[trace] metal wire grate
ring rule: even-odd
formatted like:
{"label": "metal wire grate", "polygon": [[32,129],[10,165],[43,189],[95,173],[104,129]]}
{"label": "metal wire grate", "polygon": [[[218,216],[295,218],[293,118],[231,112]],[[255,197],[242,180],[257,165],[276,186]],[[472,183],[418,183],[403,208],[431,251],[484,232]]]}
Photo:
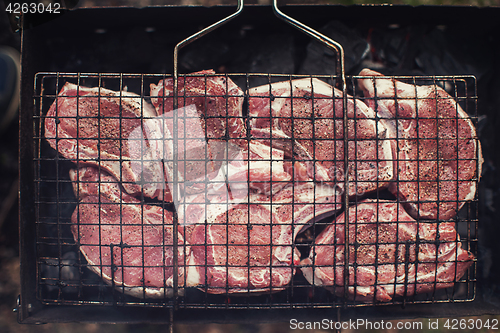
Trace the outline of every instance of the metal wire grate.
{"label": "metal wire grate", "polygon": [[[463,208],[456,214],[430,222],[423,216],[408,225],[435,230],[427,239],[419,232],[411,240],[400,235],[407,219],[400,209],[395,220],[385,222],[381,206],[388,201],[400,203],[411,211],[411,201],[393,194],[405,184],[416,183],[418,192],[426,176],[417,172],[415,180],[396,176],[388,183],[386,178],[359,179],[362,163],[393,162],[376,153],[371,159],[358,159],[366,145],[401,144],[404,138],[389,138],[383,132],[367,139],[357,126],[365,120],[381,127],[384,119],[374,115],[361,119],[354,114],[347,117],[349,136],[343,136],[344,112],[342,95],[319,93],[317,80],[335,85],[340,79],[335,76],[322,76],[258,74],[209,74],[179,75],[179,82],[202,82],[202,94],[190,96],[179,87],[177,110],[183,111],[159,119],[161,131],[172,124],[173,133],[154,137],[150,128],[159,118],[148,113],[154,103],[165,104],[169,97],[152,95],[151,85],[172,78],[167,75],[79,73],[38,73],[35,79],[34,141],[36,233],[37,297],[43,304],[84,304],[188,308],[246,309],[277,308],[328,308],[417,303],[460,302],[474,300],[477,247],[477,197],[462,199],[458,192],[454,198],[424,197],[418,202]],[[463,109],[475,125],[477,121],[475,78],[466,76],[442,77],[391,77],[357,76],[346,78],[346,91],[355,108],[365,105],[379,111],[388,101],[398,105],[430,98],[397,96],[387,97],[375,88],[374,96],[363,94],[360,84],[405,82],[412,86],[443,87],[450,97],[434,97],[431,102],[440,105],[441,99]],[[457,258],[461,248],[473,255],[472,266],[459,276],[452,275],[446,288],[439,287],[436,268],[434,278],[420,284],[429,287],[416,294],[411,291],[420,286],[411,280],[411,269],[429,269],[440,264],[455,272],[464,260]],[[240,98],[242,103],[242,120],[247,130],[243,135],[215,134],[209,125],[216,119],[227,128],[239,117],[230,114],[231,100]],[[415,139],[418,148],[426,142],[447,143],[460,147],[462,142],[461,117],[457,114],[444,120],[454,124],[455,136],[439,129],[435,136]],[[401,287],[403,292],[390,294],[390,299],[380,303],[374,292],[364,299],[359,296],[365,286],[359,278],[364,268],[374,270],[374,280],[369,287]],[[248,177],[254,160],[250,153],[250,142],[257,142],[269,150],[258,158],[274,177],[251,181]],[[203,117],[199,128],[182,128],[198,115],[189,115],[190,101],[200,97],[205,111],[220,100],[220,115]],[[270,104],[276,101],[290,104],[291,114],[277,117],[252,113],[252,98]],[[456,158],[418,156],[417,165],[447,161],[462,166],[471,163],[480,171],[478,147],[471,157],[455,151]],[[335,284],[329,285],[316,274],[309,279],[303,269],[339,269],[345,273]],[[273,83],[284,81],[290,92],[299,79],[309,83],[312,93],[297,95],[272,91]],[[160,178],[144,172],[135,179],[127,178],[126,163],[134,171],[134,161],[143,172],[151,164],[160,163]],[[288,135],[271,126],[269,132],[250,131],[261,120],[291,124]],[[402,281],[380,282],[384,266],[404,270]],[[230,166],[234,160],[246,164],[247,177],[242,180],[230,177]],[[63,116],[58,101],[76,99],[76,115]],[[320,263],[317,257],[323,247],[339,254],[328,264]],[[374,206],[374,217],[370,221],[357,210],[368,199]],[[436,184],[450,184],[458,188],[462,180],[459,172],[445,179],[438,178]],[[349,255],[345,256],[345,228],[341,218],[349,210]],[[333,166],[337,177],[328,181],[319,177],[323,165]],[[278,194],[258,197],[239,196],[238,190],[254,192],[265,189]],[[320,215],[313,223],[299,219],[301,208],[309,206],[313,216]],[[226,87],[217,93],[209,91],[207,81],[220,78]],[[61,138],[57,128],[76,124],[76,134]],[[309,192],[316,200],[298,200],[299,189],[305,185],[313,189]],[[321,121],[329,122],[335,134],[324,137],[319,131]],[[393,155],[395,174],[400,174],[407,160]],[[198,151],[181,148],[190,140],[206,142]],[[315,148],[330,143],[336,153],[325,157]],[[63,96],[60,92],[68,81],[76,86],[76,94]],[[69,174],[77,167],[97,170],[95,174],[76,173],[72,183]],[[437,248],[454,247],[445,263],[438,255]],[[335,111],[320,118],[316,112],[324,102]],[[417,106],[417,123],[426,124],[439,119],[421,115]],[[221,180],[207,172],[210,162],[224,175]],[[342,152],[345,146],[354,148],[346,168]],[[199,220],[191,220],[187,212],[191,208],[206,215]],[[196,257],[196,252],[218,256],[219,263]],[[193,199],[187,195],[194,183],[205,187],[193,191],[203,198]],[[435,259],[420,259],[420,248],[429,248]],[[216,193],[219,199],[208,198],[214,183],[225,190]],[[461,238],[445,238],[445,226],[455,230]],[[229,82],[234,82],[242,89],[233,95],[228,95]],[[333,227],[333,241],[317,241]],[[376,252],[374,262],[363,262],[365,252]],[[255,86],[270,87],[265,93],[251,95]],[[392,250],[396,259],[381,259],[387,248]],[[342,190],[348,188],[349,209],[345,208]],[[221,269],[222,285],[215,282],[215,268]],[[45,130],[48,122],[55,123],[54,137]],[[253,275],[258,273],[273,278],[261,283]],[[230,281],[235,272],[241,273],[242,283]],[[313,130],[308,135],[294,129],[310,126]],[[316,199],[321,190],[327,189],[325,202]],[[396,125],[412,120],[398,114]],[[199,272],[191,286],[189,269]],[[291,175],[290,179],[277,178],[278,170]],[[94,95],[84,95],[85,87],[95,87]],[[81,145],[94,145],[93,157]],[[287,184],[289,192],[284,199],[278,197]],[[299,113],[298,105],[309,107],[308,113]],[[163,149],[169,144],[174,152],[170,156]],[[135,117],[129,113],[132,103],[137,108]],[[193,178],[187,177],[189,165],[194,168]],[[128,242],[132,234],[139,235],[136,243]],[[102,101],[112,101],[116,107],[115,114],[108,104]],[[88,260],[98,251],[99,262]],[[82,108],[96,106],[92,115]],[[129,141],[131,133],[139,133],[135,140]],[[392,237],[384,237],[386,229],[393,232]],[[135,274],[141,275],[133,282],[128,278]],[[201,179],[194,176],[203,167]],[[277,212],[292,217],[283,220]],[[303,164],[310,173],[301,174]],[[118,154],[103,156],[112,149]],[[132,146],[141,151],[133,156]],[[194,241],[194,234],[201,236],[201,241]],[[217,214],[218,220],[211,219],[210,213]],[[282,283],[275,279],[289,277]],[[77,148],[78,154],[66,151]],[[115,174],[109,171],[118,164]],[[157,284],[148,281],[156,276]],[[118,92],[110,97],[108,90]],[[55,107],[55,116],[48,111]],[[163,114],[171,110],[164,106]]]}

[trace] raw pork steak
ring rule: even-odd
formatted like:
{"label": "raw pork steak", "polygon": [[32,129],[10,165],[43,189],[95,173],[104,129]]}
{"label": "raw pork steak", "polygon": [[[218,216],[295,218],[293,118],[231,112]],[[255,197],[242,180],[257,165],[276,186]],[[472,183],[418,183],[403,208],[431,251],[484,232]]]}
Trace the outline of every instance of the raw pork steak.
{"label": "raw pork steak", "polygon": [[421,86],[403,83],[368,69],[360,71],[360,76],[374,76],[370,78],[359,79],[358,84],[363,89],[365,96],[369,98],[367,103],[375,110],[388,130],[388,136],[393,139],[392,144],[395,158],[394,167],[397,172],[396,181],[389,186],[389,190],[403,201],[408,212],[415,218],[432,219],[449,219],[454,217],[465,202],[474,198],[481,171],[482,159],[481,148],[474,126],[469,117],[452,97],[437,85]]}
{"label": "raw pork steak", "polygon": [[178,107],[174,110],[174,105],[173,77],[159,81],[158,85],[150,84],[151,100],[158,116],[154,122],[147,122],[148,127],[158,129],[149,131],[152,135],[147,138],[149,143],[153,146],[154,159],[163,161],[166,179],[169,187],[178,186],[182,196],[207,191],[213,191],[213,187],[220,188],[225,180],[219,173],[224,161],[228,160],[228,155],[238,155],[238,148],[226,142],[230,135],[240,138],[245,137],[245,130],[241,114],[243,99],[243,92],[231,80],[221,76],[215,76],[215,72],[210,70],[190,74],[196,76],[178,77]]}
{"label": "raw pork steak", "polygon": [[[437,289],[452,287],[472,264],[474,259],[473,255],[462,249],[459,236],[455,230],[453,223],[416,222],[397,202],[366,200],[349,209],[349,275],[348,298],[365,302],[389,301],[398,296],[410,296],[417,293],[432,292]],[[324,287],[339,296],[344,296],[344,262],[345,245],[344,230],[345,226],[344,213],[318,236],[308,258],[301,261],[303,274],[311,284]]]}
{"label": "raw pork steak", "polygon": [[154,109],[137,95],[129,92],[117,92],[102,88],[87,88],[66,82],[45,117],[45,136],[49,144],[63,156],[77,163],[99,166],[114,176],[122,185],[126,192],[132,195],[137,195],[143,192],[146,197],[169,200],[169,195],[163,191],[163,172],[161,163],[150,159],[141,161],[142,169],[136,171],[132,164],[133,156],[142,154],[129,146],[128,138],[133,132],[141,131],[142,117],[156,117]]}
{"label": "raw pork steak", "polygon": [[191,245],[192,260],[190,261],[198,271],[198,283],[201,290],[214,294],[274,291],[283,290],[295,273],[295,267],[299,262],[299,255],[293,244],[295,237],[302,229],[307,227],[309,222],[321,215],[335,212],[341,208],[341,198],[335,189],[327,186],[315,186],[310,183],[294,187],[289,186],[272,196],[253,194],[243,200],[233,203],[222,197],[209,199],[210,203],[206,203],[205,196],[193,197],[179,212],[180,220],[185,222],[185,238]]}
{"label": "raw pork steak", "polygon": [[[125,193],[117,182],[112,176],[93,167],[70,170],[70,175],[76,195],[80,201],[72,216],[72,233],[88,263],[87,267],[96,273],[108,284],[127,294],[137,297],[158,298],[171,297],[173,292],[173,236],[172,213],[157,206],[143,205],[136,199]],[[190,246],[184,246],[183,234],[178,232],[178,285],[182,287],[185,283],[184,259],[190,256]]]}
{"label": "raw pork steak", "polygon": [[173,79],[162,80],[156,85],[151,85],[152,102],[158,115],[156,119],[146,121],[149,144],[153,153],[152,159],[163,161],[167,183],[170,187],[179,185],[179,192],[186,196],[202,192],[217,193],[227,181],[232,191],[253,189],[263,193],[274,193],[285,186],[291,177],[283,168],[284,153],[276,148],[271,149],[259,141],[248,141],[242,114],[243,92],[225,75],[216,75],[211,69],[179,78],[178,109],[173,110]]}
{"label": "raw pork steak", "polygon": [[[193,73],[188,76],[178,78],[178,108],[188,107],[192,104],[197,111],[202,121],[202,128],[208,139],[246,138],[246,131],[242,114],[242,106],[244,98],[244,93],[230,78],[220,74],[217,76],[213,70],[205,70],[199,72]],[[173,110],[174,95],[173,86],[173,77],[159,81],[158,85],[151,84],[150,89],[151,91],[152,103],[155,107],[158,115],[163,115],[169,113]],[[178,129],[181,130],[182,125],[179,124]]]}
{"label": "raw pork steak", "polygon": [[[344,160],[343,102],[342,92],[319,80],[306,78],[275,83],[250,89],[248,106],[253,138],[272,138],[278,143],[284,139],[293,139],[293,149],[298,163],[305,166],[294,165],[306,171],[310,179],[343,187],[344,175],[348,172],[350,182],[349,195],[361,195],[385,186],[393,178],[392,155],[389,142],[385,140],[385,129],[375,120],[375,113],[361,101],[349,96],[347,113],[349,118],[348,146],[350,164],[345,169]],[[300,179],[304,179],[306,175],[298,175]]]}

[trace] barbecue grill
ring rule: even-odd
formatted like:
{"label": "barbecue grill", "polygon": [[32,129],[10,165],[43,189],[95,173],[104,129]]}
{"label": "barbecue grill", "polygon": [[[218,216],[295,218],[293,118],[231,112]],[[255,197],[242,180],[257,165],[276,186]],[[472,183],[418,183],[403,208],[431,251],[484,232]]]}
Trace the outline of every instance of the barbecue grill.
{"label": "barbecue grill", "polygon": [[[178,90],[178,80],[197,76],[207,80],[211,75],[179,74],[181,48],[197,39],[220,38],[215,28],[227,23],[228,31],[246,31],[234,27],[254,25],[265,31],[276,29],[289,32],[300,42],[307,40],[304,36],[286,29],[269,16],[270,8],[257,6],[244,9],[241,0],[237,11],[231,14],[231,8],[169,8],[78,10],[66,13],[58,19],[34,28],[39,19],[26,14],[23,18],[23,70],[20,155],[21,171],[20,229],[21,233],[22,291],[19,301],[19,321],[24,322],[83,321],[118,322],[230,321],[252,321],[257,316],[265,321],[299,318],[322,318],[326,315],[344,319],[359,316],[366,318],[410,318],[420,316],[497,313],[478,292],[482,288],[478,282],[479,248],[479,204],[477,196],[466,202],[458,215],[451,220],[460,236],[454,243],[474,255],[473,264],[460,279],[455,279],[452,287],[415,295],[408,292],[412,284],[405,280],[405,295],[384,303],[353,300],[327,292],[323,287],[311,285],[299,271],[288,284],[276,291],[272,287],[254,296],[249,289],[238,296],[227,290],[215,295],[205,292],[204,288],[182,288],[175,274],[170,294],[165,287],[161,298],[148,298],[144,289],[141,297],[127,295],[124,286],[114,282],[106,283],[80,251],[81,240],[71,234],[72,215],[79,202],[75,196],[68,174],[78,161],[64,158],[49,146],[44,128],[49,108],[61,97],[58,93],[66,82],[82,86],[133,92],[146,101],[152,101],[148,86],[173,77],[175,96],[183,96]],[[151,51],[161,53],[163,61],[174,64],[173,74],[154,74],[147,70],[133,71],[125,62],[134,57],[132,50],[107,69],[96,63],[94,72],[85,71],[85,66],[99,55],[102,50],[78,58],[79,43],[92,44],[91,39],[100,34],[120,35],[110,17],[111,11],[138,19],[137,27],[147,26],[150,31],[168,32],[168,46],[149,45]],[[341,90],[343,109],[347,110],[348,94],[366,101],[358,87],[359,80],[372,77],[346,76],[343,49],[338,43],[284,14],[274,5],[276,15],[311,37],[321,41],[337,53],[335,71],[328,75],[259,73],[237,71],[221,74],[225,79],[235,81],[244,91],[260,84],[305,78],[327,81]],[[478,121],[478,90],[475,77],[467,75],[440,76],[399,75],[385,77],[411,84],[438,86],[446,89],[455,103],[469,115],[476,126]],[[343,213],[348,222],[350,209],[344,209],[327,218],[318,220],[289,246],[306,257],[312,245],[311,240]],[[182,20],[180,13],[194,17],[201,26],[208,26],[205,21],[215,9],[221,20],[178,44],[179,36],[171,32]],[[66,32],[56,30],[70,22],[77,28],[76,38],[68,48],[75,59],[70,65],[54,54],[61,40],[68,41]],[[54,50],[36,60],[33,56],[39,48],[39,36],[50,36]],[[346,7],[325,7],[340,9],[338,15],[371,14],[383,8]],[[344,111],[343,122],[344,166],[349,164],[348,114]],[[178,245],[177,232],[182,225],[175,213],[173,220],[173,257],[185,250]],[[140,197],[141,206],[151,205],[172,211],[173,204]],[[361,202],[362,196],[349,196],[349,191],[343,191],[343,201],[353,206]],[[344,293],[347,295],[349,254],[344,255]],[[395,199],[386,191],[379,191],[369,195],[376,200]],[[290,7],[293,17],[307,17],[307,13],[300,14],[302,7]],[[173,260],[172,268],[175,273],[186,264]],[[129,245],[117,244],[110,247],[123,253]],[[345,189],[355,180],[345,177],[342,182]],[[196,27],[186,27],[186,35],[200,29]],[[162,14],[173,17],[170,22],[161,21]],[[349,240],[350,228],[344,228],[344,239]],[[399,12],[424,10],[402,7]],[[113,263],[108,269],[115,271],[121,269]],[[86,20],[91,16],[95,17],[95,26]],[[165,50],[174,49],[171,59]],[[441,9],[432,8],[437,18]],[[360,244],[353,242],[350,246],[359,249]],[[158,22],[155,27],[148,26],[151,21]],[[443,244],[437,237],[433,245]],[[314,13],[317,8],[305,7]],[[120,103],[126,97],[120,93]],[[244,268],[252,268],[249,261]],[[476,157],[475,162],[479,170],[479,161]],[[400,241],[396,240],[395,246],[400,247]],[[178,100],[174,97],[174,110]],[[416,223],[429,223],[422,219]],[[105,207],[100,201],[94,204]],[[238,15],[238,20],[228,21]],[[138,248],[145,248],[144,241]],[[143,259],[141,267],[147,266]],[[268,246],[277,246],[271,241]],[[102,263],[98,269],[103,272]]]}

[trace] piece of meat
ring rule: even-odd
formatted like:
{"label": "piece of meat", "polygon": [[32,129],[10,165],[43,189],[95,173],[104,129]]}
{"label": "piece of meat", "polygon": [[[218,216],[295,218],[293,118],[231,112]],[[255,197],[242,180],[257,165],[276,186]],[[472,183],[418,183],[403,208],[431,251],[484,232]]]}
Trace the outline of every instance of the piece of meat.
{"label": "piece of meat", "polygon": [[[223,75],[216,75],[212,69],[190,74],[195,76],[178,77],[178,108],[174,110],[174,103],[173,78],[161,80],[158,85],[150,84],[151,100],[158,116],[153,124],[147,124],[150,128],[160,128],[150,132],[158,134],[147,138],[150,144],[155,146],[156,159],[164,161],[165,175],[170,186],[181,185],[180,191],[187,195],[207,191],[207,186],[221,187],[216,184],[224,181],[219,172],[231,155],[238,155],[238,145],[243,145],[246,134],[242,113],[242,106],[244,98],[243,91],[229,78]],[[228,143],[228,138],[239,139]],[[176,158],[178,163],[173,163]]]}
{"label": "piece of meat", "polygon": [[272,196],[257,194],[232,202],[223,197],[211,197],[208,204],[204,195],[193,198],[179,210],[179,220],[185,223],[185,238],[191,245],[194,267],[198,269],[199,288],[206,292],[215,294],[232,293],[251,293],[274,292],[282,290],[288,285],[295,272],[300,256],[293,244],[296,235],[307,226],[312,220],[328,213],[332,214],[341,208],[341,199],[339,194],[334,188],[307,183],[299,186],[289,186]]}
{"label": "piece of meat", "polygon": [[[419,293],[431,293],[438,289],[452,287],[472,264],[474,259],[473,255],[462,249],[460,239],[451,222],[417,222],[396,202],[372,200],[368,199],[349,209],[349,275],[348,298],[364,302],[387,302],[398,296],[409,296]],[[301,261],[302,271],[307,280],[314,285],[324,287],[339,296],[344,296],[345,240],[344,236],[345,220],[343,213],[317,237],[308,258]]]}
{"label": "piece of meat", "polygon": [[[292,140],[293,144],[283,145],[292,148],[296,161],[296,167],[307,172],[308,179],[344,188],[344,177],[347,171],[349,178],[349,195],[361,195],[386,186],[393,177],[392,162],[392,154],[389,142],[385,140],[385,130],[381,124],[377,122],[374,111],[359,100],[348,96],[348,138],[349,164],[345,167],[344,162],[343,100],[341,91],[317,79],[301,79],[274,83],[250,89],[248,102],[249,118],[252,137],[259,138],[272,138],[274,143],[278,145],[287,140]],[[289,158],[293,152],[288,151]],[[301,174],[300,179],[307,178]]]}
{"label": "piece of meat", "polygon": [[[178,109],[173,110],[173,80],[170,78],[151,85],[152,102],[158,115],[156,119],[146,121],[149,145],[154,153],[153,159],[163,161],[168,187],[179,185],[179,192],[183,197],[203,192],[214,193],[222,189],[226,182],[230,186],[229,191],[242,191],[247,192],[249,188],[264,193],[274,193],[285,186],[291,177],[283,168],[284,154],[279,149],[266,147],[262,142],[248,141],[242,114],[243,92],[225,75],[217,75],[211,69],[179,78]],[[179,196],[179,201],[184,200]]]}
{"label": "piece of meat", "polygon": [[405,208],[415,218],[444,220],[454,218],[465,202],[474,198],[483,160],[480,145],[475,128],[469,116],[462,109],[456,100],[437,85],[422,86],[407,84],[368,69],[363,69],[359,75],[372,77],[359,79],[358,83],[367,98],[365,102],[375,110],[388,131],[388,137],[392,139],[392,145],[395,157],[394,166],[397,175],[394,182],[389,186],[389,190],[405,203]]}
{"label": "piece of meat", "polygon": [[[242,112],[242,107],[244,99],[244,93],[230,78],[222,74],[216,75],[213,70],[205,70],[199,72],[188,74],[191,76],[182,76],[178,78],[178,108],[192,106],[197,111],[201,121],[201,127],[205,136],[209,139],[225,139],[229,138],[238,139],[244,139],[247,137]],[[158,115],[170,114],[173,110],[174,95],[173,86],[173,77],[159,81],[158,85],[151,84],[150,88],[151,92],[151,101],[156,109]],[[179,124],[177,129],[181,131],[184,124]],[[186,132],[189,133],[189,123],[186,123]]]}
{"label": "piece of meat", "polygon": [[[128,294],[138,297],[168,297],[172,296],[173,276],[173,214],[158,206],[147,205],[124,192],[117,181],[110,175],[93,167],[86,167],[69,171],[75,194],[79,199],[79,203],[72,217],[72,232],[91,269],[102,277],[105,282],[114,286]],[[206,249],[197,242],[197,251],[193,252],[188,239],[199,241],[199,236],[204,237],[205,223],[218,223],[220,226],[209,226],[207,230],[217,232],[217,227],[226,226],[234,232],[233,239],[242,240],[248,231],[246,224],[249,214],[255,222],[255,231],[251,232],[252,243],[243,243],[238,245],[239,253],[255,250],[259,257],[251,269],[256,274],[256,286],[266,284],[257,280],[272,269],[274,279],[273,286],[284,285],[277,282],[292,277],[289,258],[292,244],[289,234],[295,229],[295,235],[304,226],[298,223],[292,227],[290,220],[286,226],[270,226],[270,212],[265,213],[270,207],[268,196],[255,194],[252,196],[265,198],[268,208],[253,203],[250,213],[247,205],[240,202],[248,202],[248,191],[243,197],[228,198],[229,193],[220,192],[204,193],[186,197],[184,202],[177,207],[179,219],[178,230],[178,284],[180,288],[204,285],[204,276],[199,265],[205,265],[205,255],[199,252]],[[332,188],[318,189],[317,206],[316,211],[297,202],[295,206],[296,214],[307,221],[332,209],[340,209],[341,205]],[[271,237],[271,228],[275,245],[286,244],[287,246],[276,246],[273,251],[279,260],[274,263],[280,268],[269,268],[270,262],[265,265],[265,257],[259,258],[267,246],[260,246],[259,241]],[[275,197],[291,204],[292,198],[288,192],[280,191]],[[213,249],[214,256],[220,260],[228,244]],[[314,202],[311,190],[308,198],[306,193],[296,192],[301,201]],[[209,290],[220,290],[217,281],[210,282]],[[210,213],[219,212],[218,216],[205,220],[205,211]],[[282,207],[278,215],[291,215],[285,211],[292,206]],[[229,293],[241,292],[241,288],[230,288]],[[225,215],[229,211],[236,220]],[[248,216],[246,220],[240,220],[242,215]],[[270,147],[262,145],[269,152]],[[252,246],[255,237],[256,246]],[[203,263],[199,263],[203,255]],[[193,220],[192,214],[198,219]]]}
{"label": "piece of meat", "polygon": [[[138,140],[133,139],[135,133],[141,133],[142,119],[156,116],[154,109],[139,96],[129,92],[117,92],[102,88],[88,88],[67,82],[62,88],[45,117],[45,130],[44,135],[51,147],[58,151],[61,155],[76,163],[98,166],[113,175],[121,184],[127,193],[138,196],[141,192],[147,197],[171,200],[169,193],[165,190],[162,164],[152,159],[137,159],[145,154],[142,150],[149,150],[146,142],[143,147],[136,144]],[[133,163],[141,163],[141,168],[134,167]]]}
{"label": "piece of meat", "polygon": [[[70,177],[73,183],[74,190],[79,202],[72,216],[71,230],[75,240],[87,261],[87,267],[98,275],[108,284],[127,294],[141,298],[158,298],[171,297],[173,293],[174,258],[173,253],[173,217],[172,213],[158,206],[146,205],[124,192],[114,177],[93,167],[70,170]],[[182,232],[178,232],[178,287],[189,286],[189,272],[184,269],[185,258],[189,258],[191,249],[184,241]],[[179,294],[184,291],[179,288]]]}
{"label": "piece of meat", "polygon": [[177,122],[176,137],[174,137],[173,112],[145,120],[144,127],[145,137],[141,137],[141,133],[139,129],[136,136],[141,138],[136,145],[149,146],[149,150],[142,150],[145,154],[134,159],[133,167],[140,171],[143,161],[152,160],[161,164],[165,175],[165,185],[172,192],[176,189],[177,197],[207,191],[212,187],[218,188],[223,186],[225,180],[219,177],[219,172],[229,155],[237,155],[241,148],[223,140],[206,140],[205,131],[202,127],[203,121],[193,104],[176,110]]}

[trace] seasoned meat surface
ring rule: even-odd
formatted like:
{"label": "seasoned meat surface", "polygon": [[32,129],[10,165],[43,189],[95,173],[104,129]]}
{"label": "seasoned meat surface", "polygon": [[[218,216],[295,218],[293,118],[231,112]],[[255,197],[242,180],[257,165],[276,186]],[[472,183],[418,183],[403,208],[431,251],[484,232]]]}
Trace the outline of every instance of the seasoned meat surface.
{"label": "seasoned meat surface", "polygon": [[[149,149],[146,142],[143,146],[134,143],[136,133],[141,133],[141,124],[144,117],[155,117],[155,110],[139,96],[133,93],[112,91],[104,88],[88,88],[70,83],[65,83],[45,117],[45,136],[51,147],[58,151],[61,155],[77,163],[87,164],[101,167],[115,177],[122,185],[126,192],[132,195],[138,195],[142,192],[146,197],[169,200],[169,193],[164,191],[162,166],[159,162],[150,159],[140,160],[143,152]],[[142,164],[140,169],[133,165],[138,163]]]}
{"label": "seasoned meat surface", "polygon": [[[364,302],[387,302],[398,296],[409,296],[419,293],[424,293],[453,286],[473,263],[474,256],[461,248],[460,238],[454,227],[454,223],[446,222],[416,222],[397,202],[366,200],[349,208],[349,240],[348,244],[349,254],[349,275],[348,298]],[[324,287],[340,296],[344,296],[344,274],[346,245],[344,230],[346,223],[343,213],[317,237],[309,256],[301,262],[303,274],[311,284]]]}
{"label": "seasoned meat surface", "polygon": [[365,69],[360,72],[360,76],[370,76],[374,78],[362,78],[358,82],[367,98],[368,105],[374,109],[387,129],[392,144],[394,157],[394,169],[397,175],[395,181],[389,186],[389,190],[403,201],[408,211],[414,218],[433,219],[449,219],[454,217],[465,202],[474,198],[483,160],[480,145],[475,128],[470,118],[462,109],[456,100],[437,85],[421,86],[401,82],[394,79],[385,77],[374,71]]}
{"label": "seasoned meat surface", "polygon": [[299,253],[293,245],[296,235],[318,217],[325,214],[332,214],[342,207],[339,192],[330,187],[303,184],[295,187],[289,186],[274,195],[253,194],[243,200],[233,203],[222,197],[211,197],[208,204],[205,196],[194,197],[179,209],[180,220],[185,226],[185,238],[191,244],[194,266],[198,271],[200,289],[212,294],[276,291],[283,290],[293,276],[300,259]]}
{"label": "seasoned meat surface", "polygon": [[344,166],[343,98],[341,91],[317,79],[306,78],[263,85],[249,90],[249,100],[248,105],[252,138],[273,138],[276,143],[287,139],[292,141],[290,155],[294,153],[297,164],[304,165],[300,169],[307,170],[307,177],[303,174],[296,174],[294,178],[304,179],[308,177],[312,180],[338,186],[342,189],[345,173],[350,176],[349,195],[362,195],[386,186],[393,177],[392,162],[392,154],[389,143],[385,139],[385,129],[376,121],[374,111],[359,100],[348,96],[348,142],[349,165]]}

